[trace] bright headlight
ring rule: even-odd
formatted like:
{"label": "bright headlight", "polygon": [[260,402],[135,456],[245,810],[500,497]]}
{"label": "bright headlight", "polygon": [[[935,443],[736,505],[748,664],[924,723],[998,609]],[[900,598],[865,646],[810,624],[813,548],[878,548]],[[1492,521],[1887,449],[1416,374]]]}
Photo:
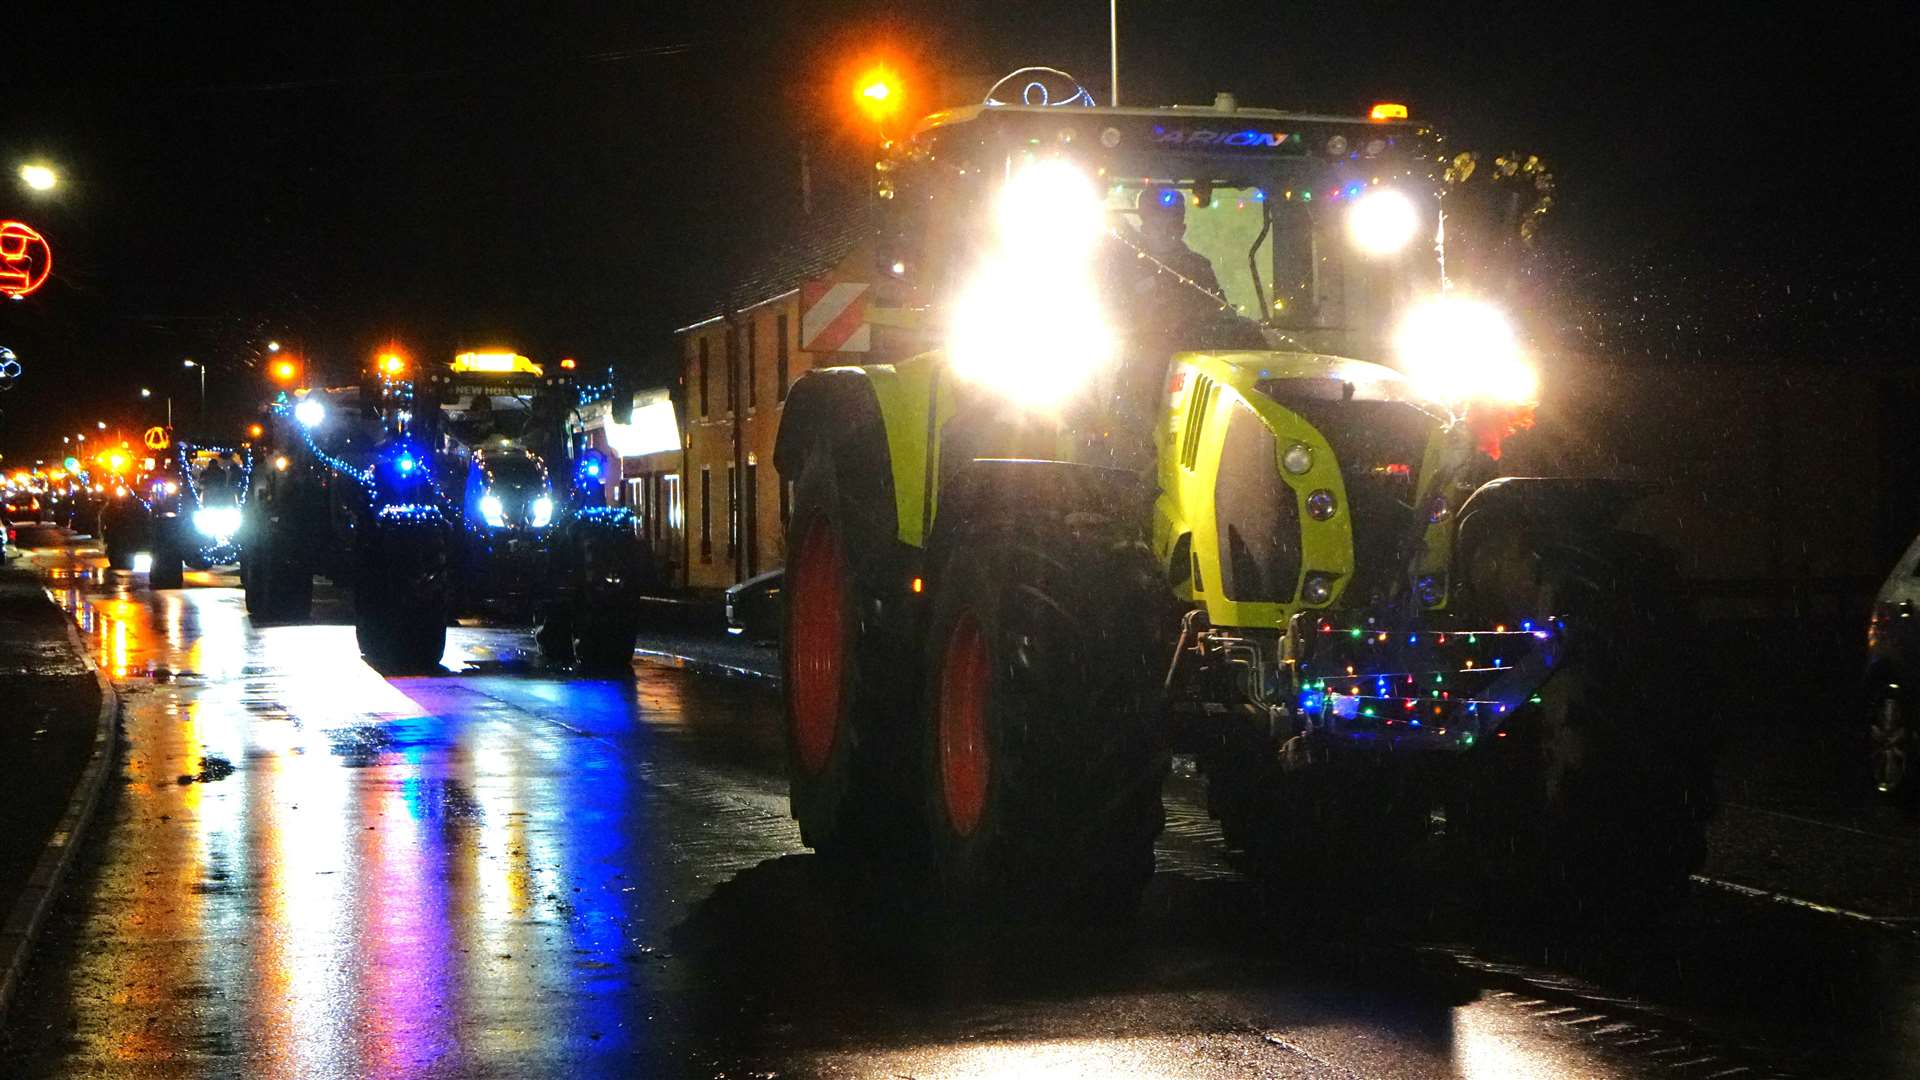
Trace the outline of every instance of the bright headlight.
{"label": "bright headlight", "polygon": [[1065,160],[1049,159],[1029,163],[1013,174],[1000,192],[995,206],[1001,248],[1047,259],[1085,256],[1105,231],[1105,208],[1100,192],[1086,173]]}
{"label": "bright headlight", "polygon": [[959,378],[995,389],[1023,406],[1045,409],[1057,405],[1110,363],[1117,347],[1089,288],[1076,294],[1040,295],[1013,266],[986,266],[953,307],[954,321],[948,344],[953,371]]}
{"label": "bright headlight", "polygon": [[1539,379],[1536,369],[1524,355],[1510,321],[1499,309],[1481,301],[1444,295],[1424,301],[1411,310],[1393,337],[1400,366],[1418,393],[1434,401],[1455,404],[1478,401],[1506,404],[1532,404],[1538,401]]}
{"label": "bright headlight", "polygon": [[293,411],[295,419],[304,426],[310,428],[319,426],[325,419],[326,409],[322,402],[311,398],[306,398],[298,402],[294,407]]}
{"label": "bright headlight", "polygon": [[241,511],[234,507],[200,508],[192,513],[192,519],[195,530],[223,545],[237,533],[241,523]]}
{"label": "bright headlight", "polygon": [[504,527],[506,523],[503,503],[497,496],[490,493],[483,495],[479,503],[480,513],[486,525],[497,528]]}
{"label": "bright headlight", "polygon": [[1348,235],[1353,244],[1364,254],[1377,257],[1395,254],[1405,249],[1417,233],[1420,225],[1420,215],[1412,199],[1402,192],[1389,188],[1375,188],[1363,194],[1351,204],[1347,214]]}
{"label": "bright headlight", "polygon": [[531,525],[536,528],[544,527],[550,524],[553,516],[554,508],[553,500],[547,496],[543,495],[532,501]]}
{"label": "bright headlight", "polygon": [[1091,254],[1105,226],[1102,197],[1087,175],[1065,161],[1049,160],[1031,163],[1010,178],[998,201],[999,239],[953,307],[947,348],[956,377],[992,388],[1024,406],[1045,409],[1057,405],[1110,363],[1118,347],[1095,293]]}

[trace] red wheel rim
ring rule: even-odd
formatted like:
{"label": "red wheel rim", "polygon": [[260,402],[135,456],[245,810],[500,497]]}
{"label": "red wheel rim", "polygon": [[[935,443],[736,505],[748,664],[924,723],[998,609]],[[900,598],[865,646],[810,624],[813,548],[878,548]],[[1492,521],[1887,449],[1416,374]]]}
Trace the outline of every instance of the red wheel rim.
{"label": "red wheel rim", "polygon": [[963,611],[955,622],[947,640],[941,668],[937,720],[942,791],[950,825],[960,836],[972,835],[984,813],[990,769],[986,713],[988,704],[990,672],[985,637],[972,613]]}
{"label": "red wheel rim", "polygon": [[844,697],[844,657],[847,616],[844,591],[845,559],[831,523],[821,517],[810,524],[790,573],[789,673],[788,702],[793,745],[804,771],[816,775],[827,768],[835,740]]}

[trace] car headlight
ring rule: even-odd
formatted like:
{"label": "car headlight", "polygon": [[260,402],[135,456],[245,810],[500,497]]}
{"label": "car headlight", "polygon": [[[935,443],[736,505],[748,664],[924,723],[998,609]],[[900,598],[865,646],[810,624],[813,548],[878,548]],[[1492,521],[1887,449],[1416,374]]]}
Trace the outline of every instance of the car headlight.
{"label": "car headlight", "polygon": [[483,495],[479,503],[479,508],[482,518],[486,525],[496,528],[505,527],[506,523],[503,502],[495,495],[490,493]]}
{"label": "car headlight", "polygon": [[238,532],[241,522],[241,511],[235,507],[212,507],[195,510],[191,516],[195,529],[203,535],[223,545]]}
{"label": "car headlight", "polygon": [[1420,229],[1420,214],[1412,199],[1403,192],[1389,188],[1373,188],[1352,202],[1347,212],[1347,225],[1349,238],[1356,248],[1367,256],[1382,257],[1396,254],[1406,249]]}
{"label": "car headlight", "polygon": [[1096,296],[1092,255],[1104,228],[1104,208],[1099,191],[1087,175],[1065,161],[1049,160],[1030,164],[1013,175],[998,197],[998,239],[953,307],[947,343],[950,363],[957,378],[992,388],[1022,406],[1045,409],[1055,406],[1110,364],[1118,346]]}
{"label": "car headlight", "polygon": [[551,523],[554,510],[554,503],[550,497],[544,495],[538,497],[533,501],[530,524],[536,528],[545,527]]}
{"label": "car headlight", "polygon": [[1530,405],[1538,402],[1539,374],[1521,348],[1511,321],[1498,308],[1485,302],[1456,296],[1439,296],[1414,305],[1394,335],[1394,345],[1400,367],[1416,391],[1430,400],[1455,405],[1478,401],[1512,405]]}

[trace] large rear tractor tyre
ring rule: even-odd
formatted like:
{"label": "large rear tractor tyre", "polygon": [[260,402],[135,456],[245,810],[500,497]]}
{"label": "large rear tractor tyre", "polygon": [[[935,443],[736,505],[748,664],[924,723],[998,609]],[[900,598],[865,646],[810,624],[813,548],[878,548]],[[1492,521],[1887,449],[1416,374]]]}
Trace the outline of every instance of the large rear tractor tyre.
{"label": "large rear tractor tyre", "polygon": [[406,673],[431,671],[437,667],[445,651],[450,585],[445,528],[438,522],[378,522],[371,523],[361,535],[360,563],[355,574],[355,628],[357,645],[369,663],[383,672]]}
{"label": "large rear tractor tyre", "polygon": [[1688,707],[1683,658],[1693,645],[1667,553],[1649,540],[1604,529],[1572,536],[1516,526],[1498,531],[1464,555],[1474,608],[1550,616],[1558,621],[1559,657],[1534,700],[1507,725],[1508,738],[1482,739],[1472,760],[1464,816],[1484,884],[1496,898],[1541,897],[1559,914],[1586,920],[1630,920],[1656,914],[1682,900],[1705,853],[1705,827],[1713,811],[1711,740],[1697,702]]}
{"label": "large rear tractor tyre", "polygon": [[892,532],[878,529],[877,514],[892,508],[844,497],[835,451],[825,440],[809,453],[796,484],[788,530],[782,633],[785,723],[791,808],[805,843],[824,857],[845,864],[875,858],[914,862],[920,847],[910,771],[915,762],[909,702],[911,684],[898,663],[889,663],[875,613],[886,598],[857,572],[856,559],[878,559]]}
{"label": "large rear tractor tyre", "polygon": [[285,525],[268,510],[264,520],[249,520],[242,548],[240,572],[247,611],[253,618],[271,621],[300,621],[310,617],[312,600],[312,571],[298,555],[298,545],[295,538],[284,534]]}
{"label": "large rear tractor tyre", "polygon": [[947,557],[930,585],[934,597],[926,644],[922,693],[924,804],[941,893],[967,914],[1125,915],[1131,913],[1154,870],[1153,844],[1164,822],[1161,793],[1169,762],[1154,722],[1167,657],[1166,605],[1156,566],[1135,527],[1102,513],[1028,505],[983,515],[939,547]]}
{"label": "large rear tractor tyre", "polygon": [[576,537],[573,555],[576,577],[575,594],[578,606],[570,622],[571,642],[577,667],[584,672],[607,675],[630,673],[640,628],[640,600],[645,586],[645,557],[638,540],[627,529],[607,526],[588,526]]}

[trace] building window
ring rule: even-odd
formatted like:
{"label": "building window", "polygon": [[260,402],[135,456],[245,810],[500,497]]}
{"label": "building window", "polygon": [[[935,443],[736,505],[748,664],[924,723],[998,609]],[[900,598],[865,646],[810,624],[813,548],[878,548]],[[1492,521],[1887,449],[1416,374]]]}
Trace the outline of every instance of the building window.
{"label": "building window", "polygon": [[710,364],[708,339],[704,336],[698,339],[698,391],[700,410],[700,415],[704,418],[710,415],[709,381]]}
{"label": "building window", "polygon": [[700,549],[701,562],[711,564],[713,552],[711,524],[711,486],[710,467],[702,465],[700,478],[701,500]]}
{"label": "building window", "polygon": [[758,519],[757,508],[757,464],[749,462],[745,467],[744,508],[744,525],[746,553],[746,577],[753,577],[759,573]]}
{"label": "building window", "polygon": [[683,525],[680,477],[678,473],[667,473],[662,478],[663,489],[661,501],[665,509],[665,527],[670,530],[679,531]]}
{"label": "building window", "polygon": [[730,325],[727,329],[725,342],[726,354],[726,406],[730,416],[738,409],[738,376],[739,335],[736,327]]}
{"label": "building window", "polygon": [[757,320],[750,319],[747,325],[745,360],[745,374],[747,405],[749,411],[757,406],[757,388],[756,384],[757,364]]}
{"label": "building window", "polygon": [[736,468],[730,464],[727,469],[727,479],[729,503],[728,510],[728,545],[727,554],[730,559],[735,557],[739,544],[740,536],[740,495]]}
{"label": "building window", "polygon": [[784,401],[787,395],[789,372],[788,315],[783,312],[777,316],[776,325],[776,400]]}

